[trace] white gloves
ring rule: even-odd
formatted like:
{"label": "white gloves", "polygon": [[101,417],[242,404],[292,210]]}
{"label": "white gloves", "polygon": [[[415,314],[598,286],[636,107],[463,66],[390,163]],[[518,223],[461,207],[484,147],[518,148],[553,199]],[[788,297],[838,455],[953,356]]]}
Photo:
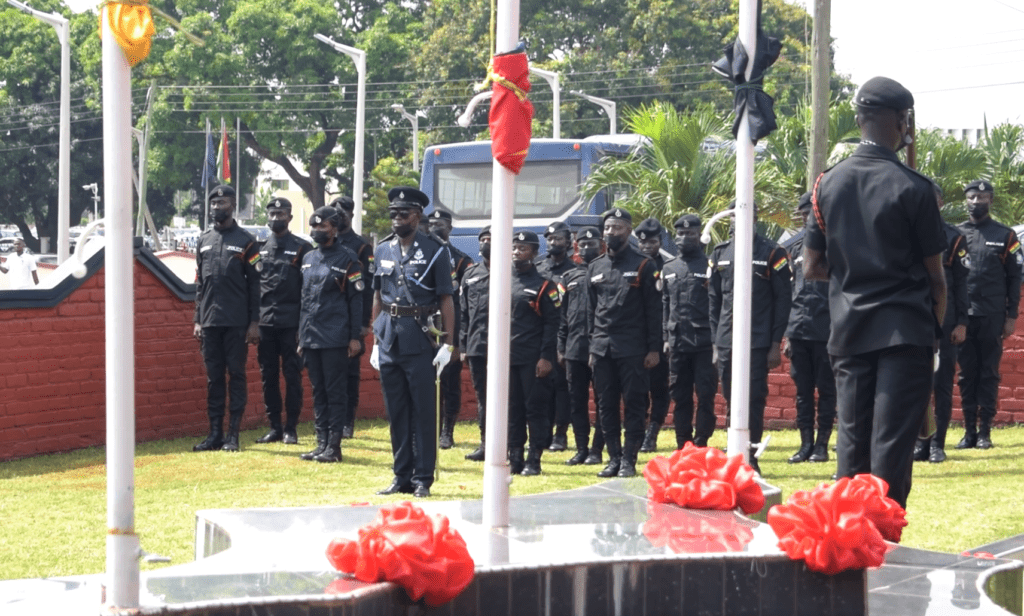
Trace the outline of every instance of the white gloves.
{"label": "white gloves", "polygon": [[369,361],[371,366],[379,372],[380,368],[379,351],[378,345],[374,344],[371,353]]}
{"label": "white gloves", "polygon": [[443,370],[449,363],[452,355],[452,347],[448,345],[442,345],[438,350],[436,355],[432,363],[436,368],[438,378],[439,378]]}

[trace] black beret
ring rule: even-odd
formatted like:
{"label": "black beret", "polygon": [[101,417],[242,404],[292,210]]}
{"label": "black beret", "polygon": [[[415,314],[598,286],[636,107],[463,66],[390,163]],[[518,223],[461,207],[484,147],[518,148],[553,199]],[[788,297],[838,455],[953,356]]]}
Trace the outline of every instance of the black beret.
{"label": "black beret", "polygon": [[478,234],[478,240],[482,238],[485,234],[486,235],[490,236],[491,234],[490,225],[488,225],[481,229],[481,230]]}
{"label": "black beret", "polygon": [[325,221],[329,222],[336,227],[339,225],[339,215],[337,210],[330,206],[324,206],[317,209],[311,216],[309,220],[309,225],[314,226],[320,224]]}
{"label": "black beret", "polygon": [[351,197],[345,196],[338,196],[327,205],[336,209],[344,210],[350,213],[354,212],[355,203]]}
{"label": "black beret", "polygon": [[798,212],[810,209],[812,206],[811,196],[811,192],[806,192],[799,198],[798,203],[795,209]]}
{"label": "black beret", "polygon": [[900,111],[912,108],[914,104],[913,94],[901,84],[892,79],[878,76],[870,79],[862,85],[855,95],[854,104],[860,107],[869,108],[887,108]]}
{"label": "black beret", "polygon": [[681,215],[675,222],[673,227],[678,228],[700,228],[702,223],[700,218],[696,215],[691,213]]}
{"label": "black beret", "polygon": [[594,226],[586,226],[579,229],[577,233],[576,240],[593,239],[603,240],[603,236],[598,228]]}
{"label": "black beret", "polygon": [[520,231],[513,234],[513,243],[519,242],[533,245],[539,247],[540,242],[536,233],[525,229],[524,231]]}
{"label": "black beret", "polygon": [[446,211],[438,209],[435,209],[427,218],[437,220],[443,219],[452,222],[452,214]]}
{"label": "black beret", "polygon": [[985,193],[990,193],[994,194],[994,187],[992,183],[986,180],[975,180],[965,186],[963,190],[965,194],[970,190],[974,190]]}
{"label": "black beret", "polygon": [[615,208],[606,211],[602,215],[602,220],[605,221],[611,218],[622,220],[632,225],[632,218],[630,213],[622,208]]}
{"label": "black beret", "polygon": [[234,197],[236,194],[235,189],[229,185],[218,185],[211,190],[208,197],[211,199],[219,197]]}
{"label": "black beret", "polygon": [[413,187],[402,186],[393,188],[389,191],[387,196],[390,203],[390,207],[396,208],[405,207],[415,207],[420,209],[421,211],[429,205],[429,197],[421,191]]}
{"label": "black beret", "polygon": [[272,209],[279,209],[292,210],[292,204],[288,199],[280,197],[275,197],[274,199],[267,203],[265,209],[269,210]]}
{"label": "black beret", "polygon": [[571,229],[567,224],[561,221],[557,221],[548,226],[544,232],[544,236],[547,237],[550,235],[558,233],[564,233],[567,237],[571,235]]}
{"label": "black beret", "polygon": [[643,240],[655,237],[660,237],[663,230],[662,226],[655,218],[648,218],[643,221],[635,228],[634,233],[638,239]]}

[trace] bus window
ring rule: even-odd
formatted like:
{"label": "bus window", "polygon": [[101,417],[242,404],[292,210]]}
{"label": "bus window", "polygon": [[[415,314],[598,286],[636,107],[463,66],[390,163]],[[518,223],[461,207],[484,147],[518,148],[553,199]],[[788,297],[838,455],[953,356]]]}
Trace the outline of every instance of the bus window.
{"label": "bus window", "polygon": [[[576,160],[527,161],[516,181],[516,218],[550,218],[558,216],[577,204],[580,181],[580,162]],[[491,194],[492,164],[487,164],[435,165],[435,187],[437,199],[436,205],[453,213],[456,218],[466,219],[489,218],[491,214]]]}

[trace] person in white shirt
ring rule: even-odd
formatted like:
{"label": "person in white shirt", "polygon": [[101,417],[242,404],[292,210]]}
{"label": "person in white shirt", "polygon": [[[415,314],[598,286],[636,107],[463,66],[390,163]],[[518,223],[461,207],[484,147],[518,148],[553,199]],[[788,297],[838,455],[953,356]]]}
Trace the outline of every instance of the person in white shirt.
{"label": "person in white shirt", "polygon": [[26,289],[39,284],[36,261],[32,255],[25,253],[25,245],[23,240],[19,238],[14,244],[15,252],[7,256],[6,261],[0,264],[0,272],[10,275],[10,289]]}

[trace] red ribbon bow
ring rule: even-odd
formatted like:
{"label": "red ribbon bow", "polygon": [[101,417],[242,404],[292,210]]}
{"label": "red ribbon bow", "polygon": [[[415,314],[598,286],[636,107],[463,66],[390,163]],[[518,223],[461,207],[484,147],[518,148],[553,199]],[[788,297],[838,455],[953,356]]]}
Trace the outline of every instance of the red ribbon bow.
{"label": "red ribbon bow", "polygon": [[682,507],[696,509],[729,510],[739,507],[746,514],[758,512],[764,507],[765,499],[752,468],[744,463],[741,455],[728,456],[717,448],[697,447],[689,442],[668,457],[657,456],[648,462],[643,473],[649,484],[648,500],[661,503],[674,503]]}

